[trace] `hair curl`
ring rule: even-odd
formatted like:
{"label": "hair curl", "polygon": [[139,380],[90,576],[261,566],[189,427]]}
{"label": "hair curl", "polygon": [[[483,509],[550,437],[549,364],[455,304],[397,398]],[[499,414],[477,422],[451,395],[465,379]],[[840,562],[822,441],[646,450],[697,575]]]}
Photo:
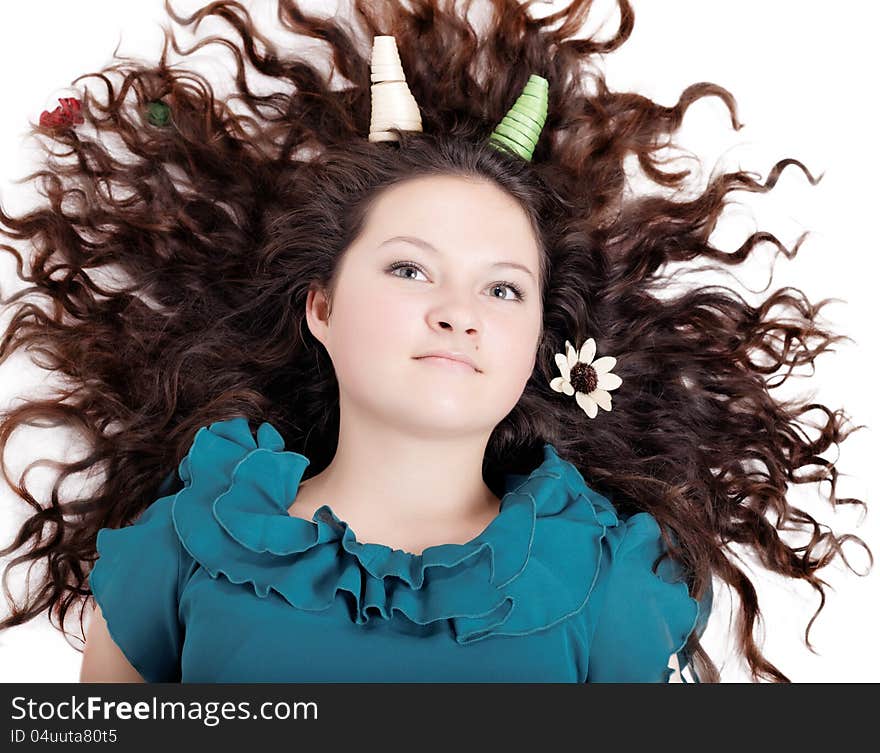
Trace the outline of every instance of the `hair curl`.
{"label": "hair curl", "polygon": [[[695,100],[714,95],[725,103],[738,130],[735,98],[711,82],[690,85],[673,108],[607,88],[602,74],[585,69],[588,57],[618,49],[634,30],[633,9],[619,0],[620,27],[608,41],[572,37],[583,26],[592,2],[580,0],[539,20],[515,0],[491,0],[491,16],[480,34],[454,4],[354,2],[356,25],[306,14],[290,0],[279,0],[278,18],[286,30],[327,43],[334,70],[352,85],[335,89],[309,58],[284,51],[258,32],[246,8],[236,2],[214,2],[186,18],[177,17],[166,1],[165,9],[178,24],[198,26],[208,16],[224,18],[240,37],[241,46],[215,35],[183,51],[166,27],[162,58],[153,68],[125,59],[93,75],[107,87],[106,104],[85,90],[82,113],[97,137],[73,128],[48,134],[70,151],[17,182],[39,178],[48,204],[15,218],[0,210],[5,236],[33,246],[29,273],[13,245],[0,246],[16,257],[18,276],[32,285],[2,301],[5,306],[35,293],[49,296],[51,308],[21,301],[0,344],[0,362],[21,346],[45,357],[41,366],[64,375],[70,384],[49,398],[30,400],[1,414],[0,456],[16,426],[46,421],[79,429],[91,451],[81,460],[61,464],[50,505],[42,507],[23,485],[28,466],[13,489],[35,511],[1,555],[10,555],[33,539],[34,547],[10,560],[9,566],[46,560],[49,572],[20,608],[3,585],[13,607],[0,629],[24,623],[49,608],[63,629],[68,608],[92,595],[86,584],[100,528],[124,526],[147,507],[185,454],[199,426],[238,415],[274,422],[291,447],[311,458],[310,475],[332,460],[338,433],[338,388],[328,354],[303,326],[307,289],[319,284],[331,291],[341,254],[361,230],[367,211],[385,187],[418,175],[451,174],[491,181],[518,200],[540,239],[543,328],[536,368],[519,402],[491,435],[483,468],[494,491],[505,473],[531,470],[547,440],[624,513],[647,510],[659,521],[671,555],[686,565],[692,594],[699,600],[716,577],[736,590],[741,610],[736,639],[755,679],[790,681],[756,646],[752,629],[760,614],[756,590],[726,550],[733,543],[752,549],[769,570],[808,582],[822,597],[804,636],[825,604],[824,583],[815,573],[842,552],[841,543],[857,536],[836,536],[786,500],[787,484],[831,482],[831,505],[865,503],[835,496],[837,469],[819,454],[846,438],[843,412],[815,403],[775,400],[770,391],[841,338],[818,324],[819,310],[798,288],[779,288],[754,308],[728,286],[699,286],[671,296],[667,264],[706,261],[694,271],[741,265],[762,242],[794,258],[772,234],[757,231],[732,253],[707,241],[731,191],[768,192],[786,165],[797,165],[814,185],[819,181],[795,158],[778,161],[763,185],[742,171],[714,176],[694,200],[625,195],[624,157],[631,151],[648,178],[665,188],[680,189],[689,172],[663,172],[659,155]],[[393,33],[424,123],[424,133],[399,132],[399,144],[370,143],[369,39]],[[550,389],[555,351],[593,336],[617,359],[625,387],[615,394],[615,410],[586,425],[579,406]],[[551,90],[546,124],[531,164],[486,146],[486,139],[532,71],[547,77]],[[220,102],[204,77],[167,64],[168,43],[185,56],[212,42],[228,46],[236,60],[236,94]],[[95,468],[105,471],[99,487],[84,496],[61,502],[58,488],[66,476]],[[687,647],[702,681],[719,682],[719,671],[693,635]],[[277,83],[274,94],[255,94],[246,80],[245,60]],[[171,107],[170,124],[154,126],[145,115],[149,103],[161,99]],[[799,428],[810,411],[822,412],[827,420],[814,441]],[[780,531],[812,531],[806,546],[789,546]],[[118,288],[100,281],[102,271],[122,275]],[[125,158],[109,150],[111,137],[125,145]]]}

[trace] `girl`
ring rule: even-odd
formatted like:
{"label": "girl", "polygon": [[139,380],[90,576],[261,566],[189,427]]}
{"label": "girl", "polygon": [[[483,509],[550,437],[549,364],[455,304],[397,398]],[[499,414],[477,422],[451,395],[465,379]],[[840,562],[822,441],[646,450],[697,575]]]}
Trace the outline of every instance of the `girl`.
{"label": "girl", "polygon": [[[49,564],[43,591],[0,623],[1,628],[94,601],[80,679],[202,682],[329,681],[620,682],[719,681],[718,668],[699,643],[713,604],[713,578],[735,589],[741,609],[735,640],[755,680],[790,679],[764,656],[751,635],[760,613],[753,584],[726,551],[731,542],[750,547],[768,569],[824,590],[817,572],[840,554],[843,540],[786,500],[788,482],[836,482],[837,471],[818,455],[844,439],[841,416],[820,405],[779,401],[770,393],[792,370],[842,338],[819,327],[816,307],[798,289],[780,288],[754,308],[730,289],[707,285],[669,296],[669,262],[733,266],[746,260],[758,241],[777,239],[757,232],[735,254],[712,246],[707,239],[732,190],[767,191],[788,163],[814,176],[796,159],[779,162],[764,186],[742,172],[720,175],[693,201],[627,196],[623,158],[633,151],[647,176],[665,188],[682,188],[685,174],[664,172],[657,154],[694,99],[718,94],[739,128],[734,98],[718,85],[698,84],[672,109],[606,87],[602,76],[581,70],[592,54],[620,47],[633,29],[633,9],[620,0],[620,30],[607,42],[576,38],[591,4],[581,0],[537,20],[527,3],[493,0],[485,29],[472,26],[469,3],[354,3],[352,23],[311,15],[294,2],[280,0],[278,22],[296,34],[324,41],[341,87],[308,55],[277,49],[236,2],[212,3],[177,23],[196,26],[209,15],[228,20],[240,40],[219,40],[277,84],[271,95],[254,93],[243,73],[236,80],[239,113],[200,77],[177,67],[123,63],[101,73],[109,100],[70,96],[42,116],[38,129],[69,147],[77,160],[53,164],[47,184],[51,206],[18,218],[0,211],[10,236],[33,245],[29,291],[50,295],[54,310],[20,303],[0,352],[36,346],[73,384],[69,391],[11,408],[3,416],[0,451],[16,427],[43,418],[82,429],[92,450],[86,459],[65,464],[63,476],[96,466],[107,471],[97,490],[35,510],[4,555],[34,543],[18,560]],[[800,416],[818,407],[828,418],[817,441],[799,434]],[[778,534],[799,527],[814,531],[807,547],[792,547]],[[132,155],[121,161],[105,145],[118,136]],[[101,278],[100,265],[120,275],[118,286]]]}

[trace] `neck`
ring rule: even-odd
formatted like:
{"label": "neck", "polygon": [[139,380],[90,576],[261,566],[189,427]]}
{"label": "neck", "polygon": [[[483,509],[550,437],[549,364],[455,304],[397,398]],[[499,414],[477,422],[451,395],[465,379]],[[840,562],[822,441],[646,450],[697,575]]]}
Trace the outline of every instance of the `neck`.
{"label": "neck", "polygon": [[347,421],[343,419],[340,424],[339,441],[333,460],[322,472],[302,483],[301,488],[308,486],[313,504],[328,504],[341,519],[362,520],[376,518],[420,525],[430,524],[447,525],[452,522],[481,520],[499,513],[499,500],[482,479],[482,464],[489,433],[453,434],[424,436],[392,426],[367,420]]}

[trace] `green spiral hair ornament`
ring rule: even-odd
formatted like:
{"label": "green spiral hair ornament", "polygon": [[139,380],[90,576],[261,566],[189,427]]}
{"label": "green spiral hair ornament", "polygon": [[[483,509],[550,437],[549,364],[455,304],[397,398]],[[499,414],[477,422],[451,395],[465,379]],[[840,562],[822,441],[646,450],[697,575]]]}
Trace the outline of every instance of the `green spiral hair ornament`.
{"label": "green spiral hair ornament", "polygon": [[531,161],[537,142],[546,121],[548,106],[549,82],[544,78],[536,74],[531,74],[521,94],[502,120],[495,128],[489,138],[489,144],[502,151],[510,151],[526,160]]}

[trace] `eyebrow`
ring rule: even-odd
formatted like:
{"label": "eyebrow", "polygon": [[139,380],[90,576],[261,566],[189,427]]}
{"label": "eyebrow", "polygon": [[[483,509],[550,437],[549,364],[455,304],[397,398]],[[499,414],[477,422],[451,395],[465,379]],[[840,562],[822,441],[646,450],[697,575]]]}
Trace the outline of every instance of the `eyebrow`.
{"label": "eyebrow", "polygon": [[[395,236],[381,242],[380,247],[396,241],[400,241],[407,242],[420,247],[428,251],[439,253],[438,249],[426,240],[413,236]],[[491,264],[490,267],[494,268],[501,267],[508,267],[518,269],[524,272],[534,279],[534,275],[529,268],[521,264],[510,261],[502,261]]]}

